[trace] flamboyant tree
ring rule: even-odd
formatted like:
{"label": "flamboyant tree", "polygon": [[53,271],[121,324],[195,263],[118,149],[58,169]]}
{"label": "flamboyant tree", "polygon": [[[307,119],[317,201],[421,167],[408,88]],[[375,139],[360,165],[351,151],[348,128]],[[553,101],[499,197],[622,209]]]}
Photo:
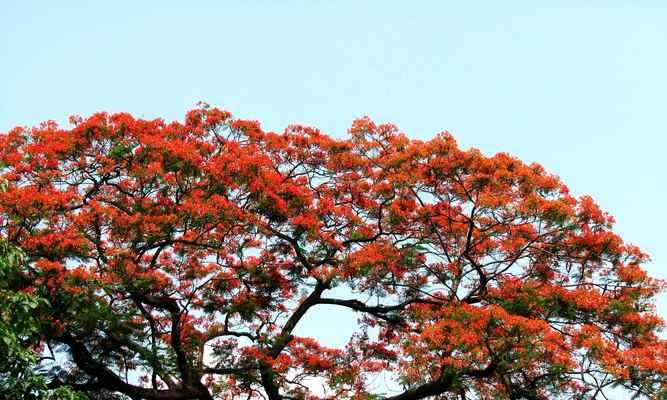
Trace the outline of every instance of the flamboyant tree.
{"label": "flamboyant tree", "polygon": [[[93,398],[172,399],[444,399],[594,398],[613,386],[647,397],[664,396],[667,386],[667,343],[656,336],[663,323],[655,314],[653,299],[663,284],[647,276],[642,267],[648,256],[611,231],[613,220],[588,197],[574,198],[558,178],[502,152],[488,158],[475,149],[462,151],[447,132],[427,141],[411,140],[389,124],[377,125],[365,117],[354,122],[346,139],[335,139],[307,126],[290,126],[282,133],[264,132],[258,122],[234,119],[226,112],[206,106],[188,112],[184,123],[136,119],[125,113],[72,118],[70,130],[48,121],[35,128],[16,128],[0,136],[0,178],[6,180],[6,191],[0,193],[0,237],[25,252],[25,261],[7,289],[44,300],[30,312],[39,328],[24,345],[43,358],[49,387],[69,386]],[[304,315],[327,310],[322,306],[347,308],[359,316],[358,331],[344,348],[326,348],[315,339],[294,334]],[[404,391],[385,395],[373,393],[372,378],[387,372]]]}

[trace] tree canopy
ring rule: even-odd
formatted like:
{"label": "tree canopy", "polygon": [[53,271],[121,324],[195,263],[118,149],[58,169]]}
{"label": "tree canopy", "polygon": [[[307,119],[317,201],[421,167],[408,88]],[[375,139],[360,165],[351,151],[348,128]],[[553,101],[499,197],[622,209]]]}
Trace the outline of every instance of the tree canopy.
{"label": "tree canopy", "polygon": [[[293,125],[281,133],[263,131],[258,122],[232,118],[229,113],[204,105],[187,113],[184,123],[137,119],[126,113],[73,117],[67,129],[49,121],[32,128],[16,128],[0,135],[0,175],[6,190],[0,192],[0,240],[25,254],[2,285],[0,313],[7,322],[6,298],[20,296],[29,302],[19,320],[27,321],[27,332],[14,337],[11,347],[31,351],[49,389],[69,387],[91,398],[172,399],[356,399],[361,400],[594,398],[613,386],[652,399],[667,392],[667,343],[657,335],[663,324],[655,311],[654,300],[664,283],[648,277],[642,266],[649,257],[612,231],[613,219],[589,197],[574,197],[557,177],[504,153],[486,156],[476,149],[462,150],[447,131],[425,141],[410,139],[392,125],[357,119],[344,139],[333,138],[312,127]],[[324,306],[348,309],[359,315],[358,329],[344,348],[329,348],[315,339],[294,334],[305,314],[326,311]],[[386,394],[374,392],[372,380],[388,373],[404,391]],[[8,381],[12,367],[4,365],[0,380]]]}

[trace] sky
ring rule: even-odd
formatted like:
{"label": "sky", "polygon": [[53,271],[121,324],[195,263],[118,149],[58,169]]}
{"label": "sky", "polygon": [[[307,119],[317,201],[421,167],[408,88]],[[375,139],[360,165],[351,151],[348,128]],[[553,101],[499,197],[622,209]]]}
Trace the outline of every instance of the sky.
{"label": "sky", "polygon": [[[280,131],[292,123],[312,125],[333,136],[344,137],[353,119],[366,114],[378,122],[392,122],[412,138],[427,139],[444,130],[452,132],[463,148],[475,147],[489,155],[503,150],[529,162],[537,161],[562,179],[575,195],[589,194],[617,220],[616,231],[627,241],[638,245],[653,257],[647,268],[654,277],[667,278],[667,207],[667,166],[664,155],[667,144],[667,3],[661,1],[457,2],[435,1],[280,1],[211,2],[129,1],[97,2],[0,0],[0,133],[20,124],[30,126],[49,118],[65,124],[69,115],[125,111],[147,118],[179,119],[200,100],[232,112],[237,117],[260,120],[264,129]],[[329,345],[343,345],[354,330],[356,316],[347,310],[327,308],[318,316],[309,316],[299,327],[299,334],[316,336]],[[658,312],[667,319],[667,295],[658,300]]]}

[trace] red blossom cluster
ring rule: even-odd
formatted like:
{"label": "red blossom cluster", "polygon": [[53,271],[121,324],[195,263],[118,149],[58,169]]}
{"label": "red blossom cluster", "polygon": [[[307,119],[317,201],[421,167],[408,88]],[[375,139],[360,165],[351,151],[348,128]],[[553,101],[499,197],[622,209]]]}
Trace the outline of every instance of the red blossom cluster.
{"label": "red blossom cluster", "polygon": [[[647,276],[641,266],[648,256],[612,232],[613,218],[600,210],[590,197],[575,198],[561,181],[536,164],[528,165],[505,153],[487,157],[477,150],[461,150],[448,132],[427,141],[411,140],[391,124],[377,125],[366,117],[353,122],[348,139],[334,139],[310,127],[290,126],[283,133],[265,132],[258,122],[233,119],[229,113],[205,106],[188,112],[184,123],[137,119],[128,114],[96,114],[87,118],[72,118],[72,128],[61,128],[51,121],[34,128],[16,128],[0,136],[0,177],[9,183],[0,196],[0,235],[26,252],[29,264],[16,289],[38,294],[49,301],[40,316],[42,344],[68,352],[74,366],[51,385],[69,385],[86,392],[105,390],[143,399],[327,398],[338,399],[530,399],[595,397],[614,385],[650,398],[667,391],[667,343],[656,335],[663,323],[655,314],[653,300],[664,284]],[[359,330],[344,349],[332,349],[294,333],[304,315],[324,310],[320,305],[343,307],[359,313]],[[404,391],[382,397],[372,392],[372,377],[391,372]],[[316,395],[308,383],[313,378],[325,383],[325,394]],[[350,296],[340,298],[327,295],[334,288],[345,287]]]}

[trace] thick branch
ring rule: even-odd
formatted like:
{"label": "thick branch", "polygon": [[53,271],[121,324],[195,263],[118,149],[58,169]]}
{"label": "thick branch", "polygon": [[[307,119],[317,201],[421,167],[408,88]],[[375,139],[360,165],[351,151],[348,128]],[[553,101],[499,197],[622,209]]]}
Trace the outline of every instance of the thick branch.
{"label": "thick branch", "polygon": [[386,314],[390,312],[404,310],[408,305],[416,303],[429,304],[441,304],[432,300],[418,299],[418,298],[407,300],[399,304],[388,306],[383,305],[369,306],[362,302],[354,299],[348,300],[328,298],[320,298],[317,302],[317,304],[324,304],[337,305],[349,308],[359,312],[363,312],[368,313],[378,318],[391,322],[397,323],[399,322]]}
{"label": "thick branch", "polygon": [[[445,374],[440,377],[440,379],[426,383],[408,390],[398,395],[386,398],[383,400],[420,400],[430,396],[436,396],[446,392],[453,387],[455,380],[455,375],[451,374]],[[463,375],[467,375],[476,378],[483,378],[491,376],[496,371],[496,364],[492,362],[486,368],[477,370],[471,370],[465,371]]]}
{"label": "thick branch", "polygon": [[[291,333],[298,323],[308,310],[311,307],[317,303],[326,287],[322,282],[318,282],[314,290],[310,294],[297,308],[285,324],[280,334],[274,341],[272,345],[268,350],[268,355],[273,358],[277,357],[287,345],[292,337]],[[282,400],[279,389],[275,381],[275,373],[269,364],[262,362],[260,371],[262,384],[268,396],[269,400]]]}
{"label": "thick branch", "polygon": [[297,308],[285,324],[279,336],[275,339],[273,344],[269,351],[269,356],[274,357],[278,356],[289,342],[293,330],[302,317],[304,316],[308,309],[319,302],[321,298],[321,295],[326,288],[325,284],[318,282],[314,290],[310,294]]}
{"label": "thick branch", "polygon": [[173,400],[202,399],[211,399],[210,394],[193,390],[190,388],[182,388],[162,390],[144,388],[127,383],[120,378],[111,370],[101,363],[95,360],[84,344],[76,340],[70,334],[64,334],[58,340],[66,344],[70,347],[72,356],[78,367],[85,372],[96,379],[96,387],[120,392],[129,396],[142,398],[148,400]]}
{"label": "thick branch", "polygon": [[187,355],[182,347],[181,338],[181,310],[176,300],[171,298],[151,295],[136,295],[132,298],[149,305],[166,310],[170,313],[171,319],[171,346],[175,353],[177,365],[183,381],[186,385],[192,383],[191,371],[187,361]]}

